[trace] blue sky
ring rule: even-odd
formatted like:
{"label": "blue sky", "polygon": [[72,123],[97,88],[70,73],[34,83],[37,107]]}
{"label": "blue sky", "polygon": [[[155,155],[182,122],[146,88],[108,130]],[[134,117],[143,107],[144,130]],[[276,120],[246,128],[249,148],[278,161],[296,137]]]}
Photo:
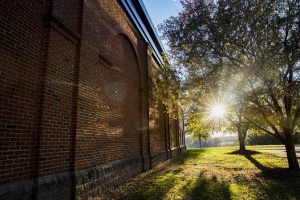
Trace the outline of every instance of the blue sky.
{"label": "blue sky", "polygon": [[[179,12],[182,8],[180,1],[181,0],[142,0],[153,23],[156,29],[157,29],[157,26],[163,22],[165,20],[172,16],[177,16]],[[166,41],[162,41],[163,45],[165,47],[165,51],[169,49],[167,43],[166,45]]]}
{"label": "blue sky", "polygon": [[143,0],[143,2],[152,20],[152,21],[156,28],[157,28],[157,25],[163,22],[163,21],[171,16],[176,16],[181,9],[182,7],[181,8],[180,0]]}

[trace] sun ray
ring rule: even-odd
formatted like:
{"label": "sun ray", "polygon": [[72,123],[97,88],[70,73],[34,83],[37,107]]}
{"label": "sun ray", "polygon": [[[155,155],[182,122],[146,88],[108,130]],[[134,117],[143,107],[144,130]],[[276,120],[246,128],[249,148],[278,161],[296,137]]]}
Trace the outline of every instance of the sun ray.
{"label": "sun ray", "polygon": [[212,116],[216,118],[222,118],[224,116],[225,112],[225,107],[221,104],[216,104],[218,105],[213,105],[210,112],[211,112]]}
{"label": "sun ray", "polygon": [[206,98],[202,99],[201,103],[202,105],[200,109],[202,114],[202,122],[206,124],[211,127],[214,129],[212,130],[224,132],[223,127],[225,127],[228,122],[227,118],[229,117],[230,113],[229,109],[230,105],[231,104],[233,99],[232,99],[227,95],[222,95],[221,97],[218,95],[214,95],[211,91]]}

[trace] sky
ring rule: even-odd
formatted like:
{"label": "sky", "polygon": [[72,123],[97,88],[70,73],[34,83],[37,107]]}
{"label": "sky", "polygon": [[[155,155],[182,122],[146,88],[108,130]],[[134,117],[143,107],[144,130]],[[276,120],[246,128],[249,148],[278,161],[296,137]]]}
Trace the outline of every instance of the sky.
{"label": "sky", "polygon": [[[180,11],[182,10],[182,6],[181,5],[180,0],[142,0],[153,23],[156,29],[159,24],[164,23],[162,22],[172,16],[177,16]],[[213,137],[226,136],[227,136],[220,132],[221,133],[217,132],[213,134]],[[167,41],[161,41],[164,46],[165,50],[169,50],[168,46],[166,42]]]}
{"label": "sky", "polygon": [[163,22],[163,21],[171,16],[176,16],[178,13],[182,8],[180,2],[180,0],[143,0],[143,2],[155,26]]}
{"label": "sky", "polygon": [[142,0],[153,23],[155,27],[155,28],[165,20],[172,16],[177,16],[179,11],[182,9],[180,2],[180,0]]}
{"label": "sky", "polygon": [[[182,6],[181,5],[180,0],[142,0],[153,23],[156,29],[159,24],[164,23],[162,22],[172,16],[177,16],[180,11],[182,10]],[[216,132],[212,134],[212,137],[229,136],[228,134],[225,134],[221,132]],[[162,43],[164,47],[164,49],[168,51],[169,49],[167,44],[166,41],[162,41]]]}

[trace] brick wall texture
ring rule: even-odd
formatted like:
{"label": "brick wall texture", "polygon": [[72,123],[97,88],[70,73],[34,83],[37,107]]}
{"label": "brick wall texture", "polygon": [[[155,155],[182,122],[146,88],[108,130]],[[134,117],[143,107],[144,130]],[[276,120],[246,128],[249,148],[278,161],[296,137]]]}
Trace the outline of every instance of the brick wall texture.
{"label": "brick wall texture", "polygon": [[[122,177],[121,165],[128,165],[127,169],[135,174],[155,166],[159,161],[169,159],[174,151],[179,152],[185,146],[182,119],[170,119],[164,111],[164,107],[151,98],[151,72],[159,67],[150,49],[126,13],[119,0],[1,0],[0,5],[0,194],[10,196],[7,185],[14,184],[26,181],[32,181],[31,193],[37,193],[34,184],[41,177],[62,176],[62,173],[85,174],[82,170],[97,170],[100,166],[110,167]],[[91,195],[92,189],[88,189],[77,196]],[[75,189],[80,191],[80,184],[77,180]],[[33,194],[30,198],[42,198]],[[121,178],[116,178],[116,182],[121,182]],[[75,197],[70,193],[70,198]]]}

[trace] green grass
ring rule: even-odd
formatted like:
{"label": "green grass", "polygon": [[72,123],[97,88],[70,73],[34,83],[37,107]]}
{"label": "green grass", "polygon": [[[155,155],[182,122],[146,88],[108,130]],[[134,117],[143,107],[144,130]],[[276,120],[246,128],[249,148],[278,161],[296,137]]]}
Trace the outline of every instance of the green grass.
{"label": "green grass", "polygon": [[[190,149],[181,157],[164,163],[154,169],[140,175],[130,180],[125,184],[107,192],[104,195],[104,199],[151,199],[155,200],[166,199],[202,199],[206,200],[231,199],[235,200],[248,199],[276,200],[293,199],[300,199],[300,173],[287,170],[287,159],[263,152],[251,155],[246,155],[230,154],[237,149],[234,147],[222,148]],[[250,148],[255,151],[255,146]]]}
{"label": "green grass", "polygon": [[[252,146],[246,147],[250,150],[256,150],[260,152],[265,152],[274,154],[281,157],[286,157],[286,153],[284,145],[258,145],[256,146]],[[300,147],[298,144],[296,147],[296,152],[298,157],[300,157]]]}

